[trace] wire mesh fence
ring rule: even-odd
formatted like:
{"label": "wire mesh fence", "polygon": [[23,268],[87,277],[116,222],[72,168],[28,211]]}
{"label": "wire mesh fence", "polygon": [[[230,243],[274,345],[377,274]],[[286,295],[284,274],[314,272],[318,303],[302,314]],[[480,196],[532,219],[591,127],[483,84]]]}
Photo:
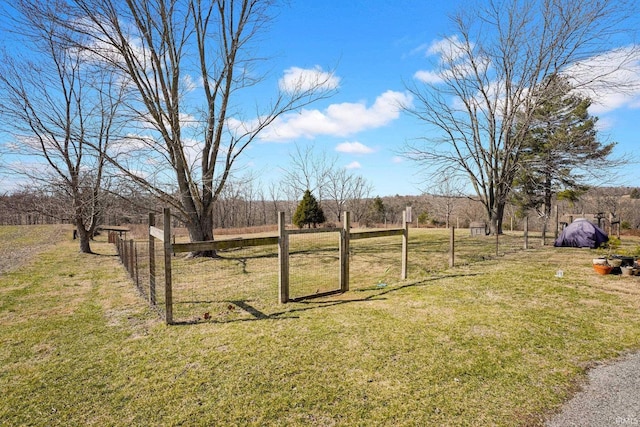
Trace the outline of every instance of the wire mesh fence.
{"label": "wire mesh fence", "polygon": [[[116,232],[109,236],[109,241],[115,244],[119,258],[137,289],[148,302],[151,307],[157,310],[160,315],[164,316],[166,303],[165,292],[164,248],[160,245],[154,246],[154,253],[150,254],[148,241],[136,240],[132,239],[126,240],[120,237]],[[153,265],[156,267],[151,269],[149,265]]]}
{"label": "wire mesh fence", "polygon": [[260,316],[260,308],[277,300],[278,292],[278,254],[276,245],[253,247],[243,247],[217,251],[215,258],[195,258],[181,254],[172,259],[173,317],[175,322],[197,322],[201,320],[224,321],[251,319]]}
{"label": "wire mesh fence", "polygon": [[355,290],[373,287],[386,287],[388,284],[395,283],[401,280],[402,254],[402,238],[399,236],[392,236],[388,237],[379,237],[368,239],[351,240],[350,245],[349,262],[350,272],[350,289]]}
{"label": "wire mesh fence", "polygon": [[339,290],[340,268],[340,254],[339,250],[340,234],[340,228],[334,231],[320,233],[298,234],[289,235],[289,284],[290,296],[293,300],[308,296],[317,295]]}
{"label": "wire mesh fence", "polygon": [[[280,265],[277,244],[257,246],[241,246],[217,250],[215,258],[195,257],[180,253],[171,255],[171,280],[167,283],[165,273],[165,244],[155,244],[151,249],[148,240],[124,240],[115,235],[114,240],[121,260],[133,282],[150,305],[161,314],[166,313],[167,299],[165,284],[170,282],[172,314],[172,323],[191,323],[205,320],[222,322],[266,317],[264,311],[278,300]],[[341,229],[320,233],[288,234],[290,299],[295,300],[340,290],[341,271],[340,250]],[[402,282],[402,235],[391,236],[353,239],[349,245],[349,289],[356,290],[384,287]],[[509,253],[541,245],[541,236],[529,234],[526,245],[523,232],[507,232],[498,236],[473,236],[466,230],[456,230],[454,237],[454,260],[456,267],[503,256]],[[430,274],[443,271],[449,267],[451,259],[451,232],[444,229],[410,229],[408,243],[408,276],[413,281]]]}

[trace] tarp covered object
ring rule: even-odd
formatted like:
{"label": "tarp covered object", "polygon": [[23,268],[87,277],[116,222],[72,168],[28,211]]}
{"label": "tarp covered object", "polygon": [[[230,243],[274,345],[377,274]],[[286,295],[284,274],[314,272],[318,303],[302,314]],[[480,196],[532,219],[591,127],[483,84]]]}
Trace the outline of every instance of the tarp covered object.
{"label": "tarp covered object", "polygon": [[571,223],[565,228],[554,242],[554,246],[559,247],[583,247],[596,248],[608,241],[608,235],[602,230],[588,220],[580,218]]}

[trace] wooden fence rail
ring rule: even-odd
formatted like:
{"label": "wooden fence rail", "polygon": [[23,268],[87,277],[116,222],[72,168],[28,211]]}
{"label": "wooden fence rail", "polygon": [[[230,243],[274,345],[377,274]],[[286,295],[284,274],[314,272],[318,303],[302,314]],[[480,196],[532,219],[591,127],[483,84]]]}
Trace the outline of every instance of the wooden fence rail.
{"label": "wooden fence rail", "polygon": [[[284,218],[284,211],[279,213],[279,231],[278,236],[246,238],[186,243],[173,243],[171,237],[171,216],[169,208],[165,208],[163,212],[163,228],[156,227],[154,214],[149,214],[149,303],[155,306],[155,279],[156,275],[155,250],[156,241],[162,242],[164,250],[164,275],[165,311],[164,316],[167,324],[174,324],[173,313],[172,272],[171,262],[173,254],[200,251],[212,251],[268,245],[278,245],[279,269],[279,303],[286,303],[291,301],[289,294],[289,236],[299,234],[340,232],[339,256],[340,262],[340,271],[339,288],[322,294],[325,295],[349,291],[349,242],[353,239],[360,239],[395,236],[403,236],[401,279],[407,279],[408,223],[405,216],[403,228],[378,231],[350,232],[350,213],[345,211],[342,228],[299,229],[287,230]],[[294,299],[299,300],[312,297],[307,296]],[[125,251],[132,251],[125,246]]]}
{"label": "wooden fence rail", "polygon": [[[400,279],[407,279],[408,261],[408,220],[404,212],[402,228],[365,231],[351,231],[350,214],[346,212],[340,227],[312,229],[287,229],[283,211],[278,215],[278,236],[239,238],[206,242],[176,243],[171,228],[171,215],[169,209],[164,209],[163,227],[157,227],[155,215],[149,213],[148,241],[137,241],[124,239],[121,230],[110,230],[109,241],[115,244],[121,261],[135,284],[148,301],[149,305],[157,310],[169,325],[174,323],[174,306],[172,272],[172,259],[175,254],[199,251],[219,251],[237,248],[248,248],[256,246],[276,245],[278,249],[278,302],[284,303],[349,291],[350,279],[350,268],[351,241],[374,238],[390,238],[401,236],[402,242]],[[339,275],[338,286],[334,289],[294,298],[290,297],[290,236],[295,235],[307,235],[311,233],[335,233],[339,235],[338,245],[339,257],[338,265]],[[469,242],[456,236],[455,228],[451,226],[448,245],[449,267],[454,267],[457,261],[455,257],[461,252],[463,262],[469,262],[469,256],[485,260],[485,255],[479,255],[469,251]],[[530,248],[528,222],[526,218],[524,222],[523,244],[513,245],[513,240],[495,236],[495,255],[499,255],[500,248],[525,249]],[[447,250],[442,246],[442,252]],[[298,252],[292,252],[293,257]],[[160,256],[159,250],[164,251]]]}

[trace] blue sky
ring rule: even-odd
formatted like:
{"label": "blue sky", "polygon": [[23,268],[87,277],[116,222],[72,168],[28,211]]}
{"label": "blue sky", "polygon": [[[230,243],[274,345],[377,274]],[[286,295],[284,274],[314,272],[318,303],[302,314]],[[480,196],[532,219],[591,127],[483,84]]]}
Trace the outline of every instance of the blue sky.
{"label": "blue sky", "polygon": [[[403,159],[400,154],[406,140],[420,135],[419,123],[397,111],[395,100],[407,96],[404,82],[412,79],[414,73],[424,65],[424,47],[446,33],[449,2],[389,1],[369,0],[312,2],[295,0],[284,6],[264,39],[263,46],[272,45],[274,70],[298,67],[306,69],[318,67],[326,71],[333,70],[339,81],[338,93],[329,99],[320,101],[307,108],[326,114],[332,107],[343,106],[344,110],[361,109],[351,122],[341,124],[345,134],[329,133],[308,135],[277,142],[263,141],[255,145],[247,153],[250,164],[259,170],[276,171],[263,174],[265,180],[277,177],[279,170],[287,167],[287,162],[293,143],[303,147],[309,145],[339,159],[337,164],[365,177],[372,185],[376,195],[420,194],[424,183],[414,164]],[[373,111],[376,107],[376,100],[380,104],[377,116]],[[360,124],[360,119],[365,122],[365,115],[371,115],[367,123]]]}
{"label": "blue sky", "polygon": [[[274,80],[282,76],[276,73],[292,68],[334,70],[339,85],[337,94],[329,99],[318,102],[306,108],[327,121],[326,126],[317,125],[312,132],[277,141],[264,140],[254,145],[246,154],[245,161],[267,180],[277,177],[278,171],[287,167],[288,156],[295,144],[302,146],[313,145],[316,149],[338,157],[338,164],[363,176],[371,182],[377,195],[418,194],[431,188],[415,164],[399,156],[404,144],[424,134],[425,129],[417,120],[391,110],[391,100],[407,95],[405,83],[413,80],[417,72],[429,69],[428,49],[446,36],[452,36],[448,15],[464,3],[460,2],[440,2],[400,0],[389,1],[373,0],[330,0],[319,2],[293,0],[281,12],[262,41],[262,45],[270,54]],[[591,112],[600,118],[600,133],[602,141],[617,141],[616,156],[637,151],[639,145],[638,126],[640,119],[640,91],[629,94],[611,94],[598,99],[607,100],[607,105],[594,105]],[[615,184],[640,186],[640,172],[634,163],[622,170]],[[338,126],[344,130],[342,134],[333,129],[327,116],[332,109],[341,110],[340,117],[350,117]],[[352,110],[356,111],[352,116],[347,112]]]}
{"label": "blue sky", "polygon": [[[425,135],[426,130],[423,124],[397,110],[398,102],[412,102],[405,88],[421,74],[428,76],[434,56],[434,49],[444,38],[455,36],[447,16],[467,3],[458,1],[386,0],[290,0],[278,9],[279,13],[256,45],[256,53],[269,60],[263,65],[270,71],[266,79],[249,102],[268,102],[276,93],[284,78],[294,78],[303,72],[334,73],[331,80],[337,90],[335,95],[306,107],[302,112],[285,115],[246,150],[236,164],[240,170],[250,170],[259,177],[264,188],[281,178],[297,145],[302,148],[312,146],[314,151],[337,157],[337,165],[365,177],[373,187],[373,195],[413,195],[435,190],[414,163],[400,156],[406,143]],[[640,58],[636,58],[634,70],[623,76],[638,84],[636,90],[623,94],[604,91],[600,93],[591,112],[599,117],[601,139],[606,142],[617,141],[616,157],[639,151],[638,125],[640,121]],[[633,163],[620,170],[615,181],[592,182],[596,184],[640,186],[640,169]],[[611,48],[629,46],[632,40],[619,39]],[[9,183],[6,179],[0,185],[6,188]]]}

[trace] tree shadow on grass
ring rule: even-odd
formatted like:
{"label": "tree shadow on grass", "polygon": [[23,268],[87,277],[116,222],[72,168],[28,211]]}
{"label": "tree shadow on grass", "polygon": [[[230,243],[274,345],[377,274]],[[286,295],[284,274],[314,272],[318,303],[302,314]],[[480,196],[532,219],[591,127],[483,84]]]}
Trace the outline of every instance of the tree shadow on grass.
{"label": "tree shadow on grass", "polygon": [[[223,301],[232,304],[252,316],[245,318],[223,320],[198,318],[193,320],[179,321],[174,322],[173,325],[213,324],[222,324],[252,321],[277,320],[289,320],[299,318],[293,314],[342,305],[386,300],[386,295],[408,288],[422,287],[431,285],[440,280],[446,279],[478,276],[478,273],[440,275],[408,283],[381,288],[377,286],[350,291],[352,293],[371,293],[361,298],[319,300],[319,298],[328,297],[334,295],[346,295],[350,293],[335,292],[328,292],[321,295],[314,295],[307,297],[297,298],[294,302],[300,306],[268,314],[251,305],[248,300],[239,300]],[[183,303],[212,303],[217,301],[193,301]]]}

